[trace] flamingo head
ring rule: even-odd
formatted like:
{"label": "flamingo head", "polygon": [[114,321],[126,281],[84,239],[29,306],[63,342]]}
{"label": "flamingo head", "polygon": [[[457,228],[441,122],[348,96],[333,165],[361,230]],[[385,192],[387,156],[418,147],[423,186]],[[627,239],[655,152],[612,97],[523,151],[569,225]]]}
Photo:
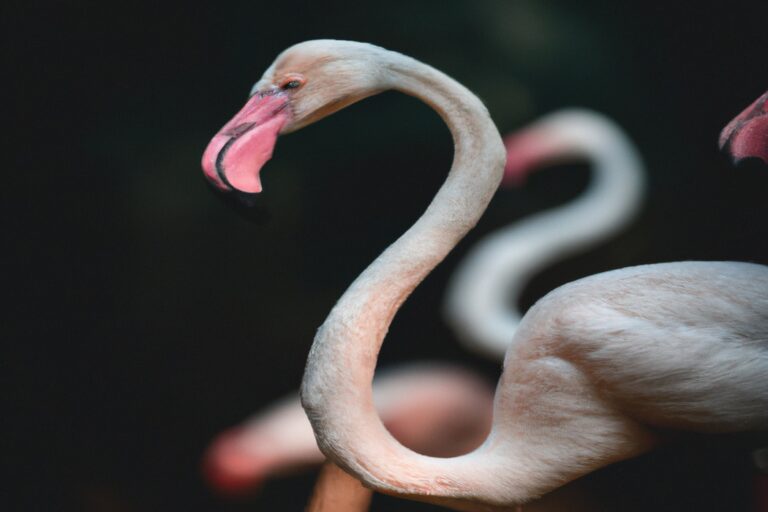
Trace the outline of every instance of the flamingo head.
{"label": "flamingo head", "polygon": [[519,132],[515,132],[504,137],[504,142],[507,152],[507,159],[501,185],[511,187],[518,187],[523,185],[529,173],[548,159],[550,155],[558,153],[556,141],[550,137],[543,130],[526,130]]}
{"label": "flamingo head", "polygon": [[767,91],[736,117],[722,130],[719,140],[720,148],[728,153],[735,163],[748,159],[754,158],[759,159],[768,165],[768,91]]}
{"label": "flamingo head", "polygon": [[278,136],[299,129],[366,97],[381,91],[383,83],[379,55],[386,50],[369,44],[334,40],[316,40],[297,44],[282,52],[253,87],[249,99],[244,106],[213,138],[203,154],[202,165],[205,175],[212,185],[221,190],[253,194],[261,192],[260,170],[270,158]]}
{"label": "flamingo head", "polygon": [[507,154],[507,159],[502,182],[503,186],[519,186],[523,184],[527,176],[535,169],[568,161],[581,156],[588,152],[590,147],[599,143],[600,138],[606,135],[606,126],[610,121],[590,111],[578,109],[567,109],[550,114],[518,131],[514,132],[503,138]]}
{"label": "flamingo head", "polygon": [[242,436],[239,429],[232,429],[225,432],[218,437],[207,451],[203,461],[203,473],[205,478],[214,489],[223,494],[230,495],[241,495],[254,491],[260,487],[269,472],[269,461],[258,452],[243,446]]}

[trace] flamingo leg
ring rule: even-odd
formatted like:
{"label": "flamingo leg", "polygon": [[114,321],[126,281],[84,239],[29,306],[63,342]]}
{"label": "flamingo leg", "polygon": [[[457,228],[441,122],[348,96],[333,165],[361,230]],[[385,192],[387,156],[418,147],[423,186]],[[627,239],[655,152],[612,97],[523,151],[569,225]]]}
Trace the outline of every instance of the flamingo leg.
{"label": "flamingo leg", "polygon": [[323,466],[310,499],[306,512],[368,512],[372,496],[372,491],[364,486],[356,479],[331,462],[326,462]]}

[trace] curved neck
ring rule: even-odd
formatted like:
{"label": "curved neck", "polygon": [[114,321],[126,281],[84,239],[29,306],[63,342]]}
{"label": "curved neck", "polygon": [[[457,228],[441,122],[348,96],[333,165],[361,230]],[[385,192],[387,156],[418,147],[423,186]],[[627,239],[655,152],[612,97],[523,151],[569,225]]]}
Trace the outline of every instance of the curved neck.
{"label": "curved neck", "polygon": [[[380,491],[401,494],[418,495],[448,486],[455,490],[462,478],[456,478],[456,465],[450,463],[472,455],[452,459],[436,459],[420,455],[400,445],[384,428],[373,406],[371,386],[380,347],[395,313],[411,292],[478,221],[500,182],[506,157],[501,138],[485,107],[471,92],[444,74],[424,64],[394,52],[385,52],[382,58],[384,88],[395,89],[422,99],[439,113],[451,130],[455,146],[454,162],[446,180],[425,212],[411,228],[381,254],[353,283],[337,303],[318,332],[309,355],[302,385],[302,402],[312,424],[321,450],[330,458]],[[468,482],[477,479],[468,475]]]}
{"label": "curved neck", "polygon": [[586,191],[575,200],[565,205],[535,215],[493,233],[475,245],[453,275],[447,292],[446,319],[452,324],[461,340],[472,349],[501,360],[511,344],[522,317],[518,302],[525,286],[534,275],[553,263],[593,245],[615,233],[628,223],[640,207],[644,189],[643,165],[637,150],[620,128],[608,119],[586,111],[567,111],[548,116],[541,123],[562,125],[563,149],[563,154],[551,155],[552,160],[584,159],[591,165],[592,178]]}

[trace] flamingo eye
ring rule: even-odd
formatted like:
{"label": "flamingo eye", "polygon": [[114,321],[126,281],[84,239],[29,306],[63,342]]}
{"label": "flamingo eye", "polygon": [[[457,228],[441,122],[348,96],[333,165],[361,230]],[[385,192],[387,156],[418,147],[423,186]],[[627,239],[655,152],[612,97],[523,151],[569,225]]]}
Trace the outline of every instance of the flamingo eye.
{"label": "flamingo eye", "polygon": [[290,80],[284,83],[281,87],[283,90],[287,90],[299,88],[303,83],[302,81],[295,79],[294,80]]}

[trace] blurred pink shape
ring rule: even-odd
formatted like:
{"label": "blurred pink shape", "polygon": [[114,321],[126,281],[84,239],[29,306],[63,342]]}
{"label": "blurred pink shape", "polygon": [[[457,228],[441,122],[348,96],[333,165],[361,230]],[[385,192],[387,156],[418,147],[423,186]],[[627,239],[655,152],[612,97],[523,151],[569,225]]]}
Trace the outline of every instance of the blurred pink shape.
{"label": "blurred pink shape", "polygon": [[736,163],[747,158],[758,158],[768,165],[768,91],[767,91],[731,121],[723,130],[720,135],[719,144],[722,150],[726,151]]}
{"label": "blurred pink shape", "polygon": [[[382,421],[395,438],[407,447],[431,456],[455,456],[471,451],[483,441],[490,430],[493,395],[493,390],[485,380],[464,369],[446,364],[429,364],[423,363],[403,366],[384,373],[374,381],[374,401]],[[313,432],[296,395],[292,394],[282,399],[240,425],[228,430],[215,439],[208,449],[204,459],[204,473],[209,483],[219,492],[232,495],[239,494],[255,489],[267,478],[293,473],[322,463],[324,459],[316,444]]]}

